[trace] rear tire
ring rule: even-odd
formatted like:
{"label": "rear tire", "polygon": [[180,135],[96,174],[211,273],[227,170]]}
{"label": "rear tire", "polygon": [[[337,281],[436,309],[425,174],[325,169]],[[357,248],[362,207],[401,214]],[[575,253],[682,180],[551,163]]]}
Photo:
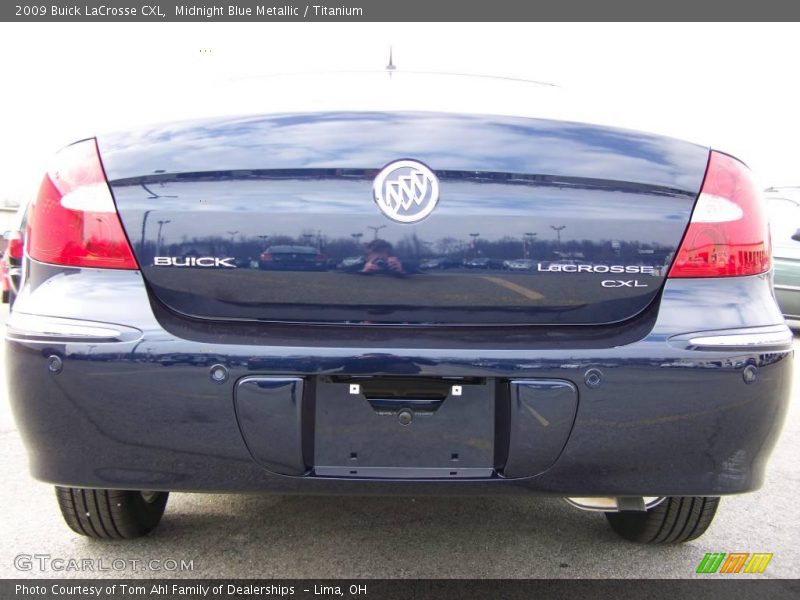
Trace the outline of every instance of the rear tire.
{"label": "rear tire", "polygon": [[611,527],[619,536],[629,541],[646,544],[661,544],[682,543],[698,538],[708,529],[716,513],[720,499],[716,497],[667,497],[663,502],[648,511],[622,511],[614,513],[605,513]]}
{"label": "rear tire", "polygon": [[164,512],[168,498],[168,492],[152,492],[56,487],[56,495],[62,515],[67,525],[76,533],[98,539],[131,539],[147,535],[158,525]]}

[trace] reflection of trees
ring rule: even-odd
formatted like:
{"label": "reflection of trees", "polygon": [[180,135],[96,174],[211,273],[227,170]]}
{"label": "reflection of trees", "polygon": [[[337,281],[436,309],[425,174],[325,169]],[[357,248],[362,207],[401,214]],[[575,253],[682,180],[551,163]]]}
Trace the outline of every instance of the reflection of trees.
{"label": "reflection of trees", "polygon": [[[476,256],[500,260],[525,259],[524,252],[528,248],[528,258],[541,261],[570,260],[589,263],[663,264],[670,258],[673,247],[636,241],[602,240],[562,240],[560,246],[556,240],[540,240],[523,234],[495,239],[445,236],[437,239],[424,239],[414,233],[392,242],[395,254],[402,259],[448,258],[457,261]],[[298,232],[298,236],[278,235],[237,236],[233,245],[229,235],[183,238],[180,243],[167,244],[162,238],[160,254],[171,256],[205,256],[234,257],[238,259],[256,259],[267,247],[281,245],[312,246],[333,261],[362,254],[364,245],[362,238],[349,235],[331,238],[320,233],[311,234],[307,232]],[[145,262],[152,262],[158,243],[154,240],[147,240],[144,245],[138,244],[137,251]]]}
{"label": "reflection of trees", "polygon": [[323,247],[322,252],[330,258],[340,260],[349,256],[357,256],[363,253],[361,245],[357,243],[351,238],[339,238],[328,241]]}
{"label": "reflection of trees", "polygon": [[465,250],[464,242],[463,240],[459,240],[453,237],[445,237],[437,241],[435,246],[439,255],[446,256],[454,256],[461,253]]}

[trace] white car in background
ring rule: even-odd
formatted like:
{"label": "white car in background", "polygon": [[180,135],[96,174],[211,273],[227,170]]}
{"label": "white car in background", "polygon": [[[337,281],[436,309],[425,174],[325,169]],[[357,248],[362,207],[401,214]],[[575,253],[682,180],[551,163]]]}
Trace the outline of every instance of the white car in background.
{"label": "white car in background", "polygon": [[800,187],[775,187],[765,190],[772,237],[774,264],[774,286],[777,299],[788,324],[795,329],[800,329]]}

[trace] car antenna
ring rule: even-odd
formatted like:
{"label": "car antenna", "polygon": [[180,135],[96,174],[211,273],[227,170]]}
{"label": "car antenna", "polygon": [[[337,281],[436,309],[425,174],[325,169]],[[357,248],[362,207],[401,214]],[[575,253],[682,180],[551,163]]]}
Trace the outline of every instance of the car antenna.
{"label": "car antenna", "polygon": [[393,49],[391,45],[390,48],[389,61],[385,68],[391,78],[392,72],[396,70],[396,67],[393,62]]}

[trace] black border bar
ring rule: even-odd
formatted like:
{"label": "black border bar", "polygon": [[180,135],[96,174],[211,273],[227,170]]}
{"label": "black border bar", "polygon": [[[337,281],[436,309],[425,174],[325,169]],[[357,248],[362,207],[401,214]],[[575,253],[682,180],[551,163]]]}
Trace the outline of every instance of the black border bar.
{"label": "black border bar", "polygon": [[257,0],[41,0],[4,0],[0,5],[0,21],[19,22],[248,22],[445,22],[638,21],[730,22],[743,21],[795,21],[800,19],[800,3],[786,0],[733,1],[729,0],[422,0],[287,0],[282,3]]}
{"label": "black border bar", "polygon": [[[523,580],[391,579],[285,580],[244,579],[234,580],[212,579],[0,579],[0,597],[5,600],[20,599],[77,600],[118,599],[137,600],[256,599],[284,598],[326,600],[357,599],[401,600],[424,598],[440,600],[487,599],[550,599],[612,598],[616,600],[643,598],[650,600],[673,600],[679,598],[711,600],[770,599],[796,598],[800,596],[800,579],[744,579],[737,576],[709,575],[699,579],[606,580],[602,579],[571,580],[567,579]],[[137,592],[140,585],[145,593]],[[85,587],[86,593],[79,592]]]}

